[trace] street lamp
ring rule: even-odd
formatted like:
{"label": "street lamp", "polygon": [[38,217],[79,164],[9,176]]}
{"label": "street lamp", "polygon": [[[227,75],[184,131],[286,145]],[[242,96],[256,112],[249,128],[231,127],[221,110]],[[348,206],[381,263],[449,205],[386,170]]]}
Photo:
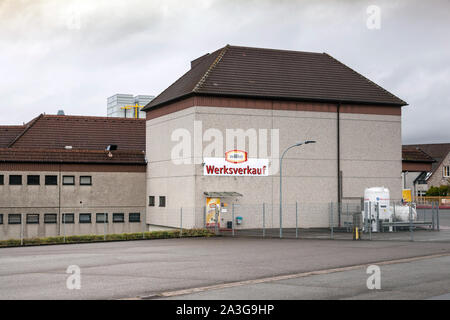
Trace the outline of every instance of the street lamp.
{"label": "street lamp", "polygon": [[280,194],[279,198],[280,202],[280,238],[282,238],[282,161],[287,151],[291,149],[292,148],[300,146],[304,144],[316,143],[316,141],[309,140],[305,140],[307,141],[300,142],[293,145],[287,148],[283,153],[280,159],[280,185],[279,183],[280,190]]}

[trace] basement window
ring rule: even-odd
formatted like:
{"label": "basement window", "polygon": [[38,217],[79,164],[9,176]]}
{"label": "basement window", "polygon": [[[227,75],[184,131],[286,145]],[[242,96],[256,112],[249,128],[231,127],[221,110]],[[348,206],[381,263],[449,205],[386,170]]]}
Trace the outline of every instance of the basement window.
{"label": "basement window", "polygon": [[47,224],[56,224],[57,222],[57,214],[44,214],[44,223]]}
{"label": "basement window", "polygon": [[21,224],[21,214],[8,214],[8,224]]}
{"label": "basement window", "polygon": [[113,222],[116,223],[122,223],[126,222],[124,220],[124,213],[113,213]]}
{"label": "basement window", "polygon": [[74,176],[63,176],[63,185],[74,185],[75,183],[75,181]]}
{"label": "basement window", "polygon": [[73,224],[74,222],[74,214],[72,213],[65,213],[64,215],[63,213],[62,219],[62,223],[67,224]]}
{"label": "basement window", "polygon": [[91,223],[91,214],[89,213],[80,213],[79,218],[79,223]]}
{"label": "basement window", "polygon": [[40,176],[38,175],[28,175],[27,178],[27,185],[40,185]]}
{"label": "basement window", "polygon": [[22,185],[22,176],[20,175],[10,175],[9,178],[9,184],[12,185]]}
{"label": "basement window", "polygon": [[140,213],[130,213],[129,216],[129,222],[140,222]]}
{"label": "basement window", "polygon": [[57,176],[55,175],[46,175],[45,178],[45,185],[57,185]]}
{"label": "basement window", "polygon": [[92,185],[92,177],[90,176],[80,176],[80,185],[90,185],[88,186]]}
{"label": "basement window", "polygon": [[[108,223],[108,214],[106,213],[97,213],[96,216],[96,223]],[[106,222],[105,220],[106,218]]]}
{"label": "basement window", "polygon": [[39,214],[27,214],[26,219],[26,223],[29,224],[39,224]]}

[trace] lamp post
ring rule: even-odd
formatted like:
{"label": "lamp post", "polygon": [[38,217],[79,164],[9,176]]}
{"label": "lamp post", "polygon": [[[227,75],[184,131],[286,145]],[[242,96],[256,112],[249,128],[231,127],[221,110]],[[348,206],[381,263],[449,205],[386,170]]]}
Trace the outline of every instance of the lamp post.
{"label": "lamp post", "polygon": [[300,142],[293,145],[287,148],[283,153],[280,159],[280,185],[279,183],[280,190],[280,194],[279,198],[280,202],[280,238],[282,238],[282,161],[287,151],[291,149],[292,148],[300,146],[304,144],[316,143],[316,141],[308,140],[306,141]]}

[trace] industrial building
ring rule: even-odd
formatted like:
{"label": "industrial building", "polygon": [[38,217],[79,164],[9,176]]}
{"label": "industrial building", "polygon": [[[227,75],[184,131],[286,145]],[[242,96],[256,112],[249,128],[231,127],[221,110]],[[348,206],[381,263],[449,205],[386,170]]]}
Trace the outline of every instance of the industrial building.
{"label": "industrial building", "polygon": [[[283,206],[297,203],[317,205],[317,209],[304,212],[298,227],[329,227],[329,203],[360,203],[365,188],[377,186],[389,188],[391,199],[402,199],[402,177],[401,112],[405,102],[327,54],[232,46],[228,45],[192,61],[188,71],[155,98],[120,94],[108,98],[108,117],[65,116],[41,115],[22,126],[0,126],[0,239],[49,236],[56,235],[116,233],[179,227],[189,228],[209,225],[209,209],[219,207],[219,222],[222,227],[233,221],[230,208],[235,205],[246,208],[245,216],[241,216],[242,228],[255,228],[261,203],[273,216],[278,213],[280,189],[280,158],[284,151],[301,141],[314,139],[315,143],[289,149],[283,161]],[[291,227],[295,221],[286,219],[284,226]],[[145,105],[141,112],[134,107]],[[277,222],[272,219],[271,226],[276,227]]]}
{"label": "industrial building", "polygon": [[145,190],[146,186],[145,135],[145,120],[117,118],[74,116],[59,116],[42,114],[22,126],[0,126],[0,239],[44,237],[60,235],[93,234],[139,232],[145,229]]}
{"label": "industrial building", "polygon": [[[325,209],[308,212],[299,223],[299,227],[329,227],[327,203],[360,202],[366,187],[383,186],[389,189],[392,199],[402,199],[402,179],[401,112],[405,102],[326,53],[315,53],[243,47],[228,45],[212,53],[206,54],[191,62],[189,70],[153,100],[143,109],[146,113],[147,193],[150,204],[147,208],[147,223],[152,226],[175,226],[179,224],[179,207],[191,214],[182,220],[185,227],[196,226],[201,219],[202,210],[218,203],[224,208],[233,204],[248,208],[264,203],[273,210],[277,210],[279,199],[279,158],[284,150],[302,140],[313,140],[317,143],[291,149],[283,161],[283,203],[322,203]],[[232,220],[230,210],[220,210],[220,226]],[[255,227],[248,214],[244,219],[242,226]],[[158,206],[157,199],[163,199],[164,206]],[[287,221],[285,226],[292,226],[293,221]],[[263,172],[265,164],[269,164],[268,170]],[[257,166],[261,171],[250,171]]]}
{"label": "industrial building", "polygon": [[145,119],[145,112],[140,110],[151,101],[155,97],[151,95],[137,95],[135,96],[131,94],[115,94],[107,99],[107,116],[110,117],[136,118]]}

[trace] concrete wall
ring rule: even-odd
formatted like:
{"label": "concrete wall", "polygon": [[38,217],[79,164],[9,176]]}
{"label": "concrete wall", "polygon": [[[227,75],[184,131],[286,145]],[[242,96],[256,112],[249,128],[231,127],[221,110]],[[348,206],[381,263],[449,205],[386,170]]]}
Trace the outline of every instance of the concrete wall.
{"label": "concrete wall", "polygon": [[[0,171],[0,174],[4,175],[4,185],[0,185],[0,214],[3,214],[3,222],[0,226],[0,239],[19,238],[21,233],[21,226],[8,224],[8,214],[21,213],[24,218],[24,237],[43,237],[60,235],[64,234],[68,235],[93,234],[104,234],[105,227],[103,223],[96,223],[96,213],[108,213],[107,233],[141,232],[144,228],[146,198],[145,185],[145,172],[62,172],[61,175],[75,176],[75,185],[61,185],[59,177],[57,186],[45,186],[45,175],[59,175],[59,172],[49,171]],[[75,213],[75,223],[61,225],[59,215],[65,213]],[[54,213],[58,214],[58,219],[56,224],[43,223],[45,213]],[[40,214],[39,224],[26,224],[26,214]],[[9,185],[9,175],[22,175],[22,185]],[[27,185],[27,175],[40,175],[40,185]],[[129,223],[129,213],[137,213],[141,213],[141,223]],[[79,223],[79,213],[91,213],[91,223]],[[125,213],[125,223],[113,223],[113,213]],[[92,182],[90,186],[80,185],[79,176],[92,176]]]}
{"label": "concrete wall", "polygon": [[[271,129],[279,129],[279,151],[299,141],[307,139],[316,139],[317,143],[291,149],[285,157],[283,164],[283,203],[289,203],[286,223],[291,225],[296,222],[293,207],[296,201],[302,204],[303,211],[300,227],[321,227],[328,226],[328,202],[337,201],[337,113],[327,112],[297,111],[210,107],[192,107],[147,121],[147,154],[148,160],[147,195],[167,195],[167,208],[148,207],[147,223],[176,226],[179,221],[179,208],[184,206],[184,211],[190,212],[183,221],[191,224],[202,222],[202,208],[205,204],[204,192],[225,191],[240,192],[244,196],[226,200],[230,203],[240,204],[240,215],[245,214],[244,221],[253,221],[247,227],[260,223],[260,218],[251,217],[262,212],[261,206],[264,202],[273,218],[274,228],[278,220],[279,184],[278,159],[281,152],[274,155],[270,154],[270,137],[269,141],[269,156],[263,156],[249,153],[249,157],[267,158],[275,165],[271,177],[233,177],[203,176],[202,155],[195,146],[199,144],[192,142],[193,153],[189,156],[193,164],[174,165],[171,160],[171,150],[178,143],[171,140],[172,131],[183,128],[190,132],[194,141],[194,120],[202,122],[202,133],[211,128],[217,129],[225,135],[226,129]],[[382,186],[389,188],[393,199],[401,199],[401,117],[389,115],[357,114],[341,113],[341,169],[343,173],[343,197],[349,201],[354,201],[363,196],[365,187]],[[224,152],[228,150],[224,141],[223,152],[217,157],[223,157]],[[224,215],[224,222],[229,219],[230,209]],[[201,146],[204,148],[211,143],[203,141]]]}

